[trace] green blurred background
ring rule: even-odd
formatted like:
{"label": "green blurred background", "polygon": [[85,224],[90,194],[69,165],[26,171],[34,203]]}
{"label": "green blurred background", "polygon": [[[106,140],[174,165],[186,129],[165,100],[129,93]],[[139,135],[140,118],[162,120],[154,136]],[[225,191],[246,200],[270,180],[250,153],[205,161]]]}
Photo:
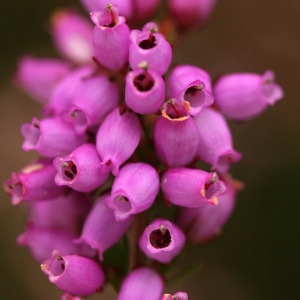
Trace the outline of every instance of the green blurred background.
{"label": "green blurred background", "polygon": [[[300,17],[300,0],[247,1],[225,0],[219,2],[210,22],[201,30],[195,29],[187,35],[183,43],[174,49],[173,63],[191,63],[209,70],[212,76],[224,73],[248,71],[262,73],[267,69],[273,69],[277,75],[277,82],[281,84],[285,91],[285,98],[267,111],[261,116],[245,124],[230,124],[233,132],[235,148],[243,153],[243,160],[233,167],[232,174],[246,184],[246,189],[239,195],[235,212],[218,240],[196,249],[192,254],[199,256],[204,265],[200,272],[176,286],[171,287],[172,292],[180,288],[189,291],[190,300],[300,299],[299,269],[300,201],[299,193],[300,149]],[[35,0],[18,1],[12,0],[1,3],[0,24],[1,48],[0,88],[1,170],[1,183],[10,176],[10,172],[18,170],[25,164],[35,157],[35,153],[23,153],[21,149],[22,139],[19,131],[20,125],[38,114],[40,107],[11,85],[10,79],[16,67],[16,60],[22,53],[28,53],[43,57],[56,55],[47,28],[47,21],[50,13],[55,7],[69,5],[80,6],[76,1],[66,0],[39,1]],[[1,244],[0,251],[0,299],[48,300],[59,299],[60,294],[48,281],[47,277],[42,274],[39,267],[30,257],[26,249],[16,247],[14,241],[17,235],[24,229],[25,215],[21,207],[11,207],[9,198],[1,190],[0,215]],[[110,299],[109,295],[98,295],[95,299]]]}

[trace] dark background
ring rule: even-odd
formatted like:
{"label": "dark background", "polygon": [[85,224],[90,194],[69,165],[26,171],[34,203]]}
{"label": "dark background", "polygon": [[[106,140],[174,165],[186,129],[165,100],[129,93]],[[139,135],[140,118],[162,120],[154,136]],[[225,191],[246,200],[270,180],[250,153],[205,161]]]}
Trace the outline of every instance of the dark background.
{"label": "dark background", "polygon": [[[197,248],[193,255],[198,255],[203,263],[201,271],[191,278],[172,288],[174,292],[180,288],[189,291],[190,299],[212,300],[253,299],[300,299],[299,264],[299,248],[300,222],[299,213],[300,125],[299,120],[300,98],[300,0],[246,1],[224,0],[219,2],[210,22],[203,30],[196,29],[189,33],[184,41],[174,51],[173,62],[194,64],[209,70],[213,77],[221,73],[240,72],[249,72],[262,73],[267,69],[273,69],[277,75],[277,82],[281,84],[285,91],[285,97],[261,116],[245,124],[230,124],[233,132],[235,148],[243,153],[243,160],[233,168],[232,174],[246,184],[246,189],[239,195],[235,212],[227,225],[221,238],[210,244]],[[73,3],[70,1],[43,1],[31,0],[21,1],[2,1],[0,14],[1,60],[0,76],[1,182],[10,176],[10,172],[18,170],[35,156],[33,153],[23,153],[21,149],[22,138],[19,132],[20,125],[38,114],[40,107],[11,85],[10,79],[15,69],[17,58],[25,52],[42,56],[55,55],[47,29],[47,17],[55,7]],[[41,273],[39,266],[30,257],[26,249],[15,246],[14,241],[16,237],[23,229],[25,214],[21,207],[11,207],[9,198],[1,190],[0,215],[0,285],[0,299],[50,300],[59,298],[60,293],[49,283],[47,277]],[[108,299],[109,296],[97,296],[92,299]]]}

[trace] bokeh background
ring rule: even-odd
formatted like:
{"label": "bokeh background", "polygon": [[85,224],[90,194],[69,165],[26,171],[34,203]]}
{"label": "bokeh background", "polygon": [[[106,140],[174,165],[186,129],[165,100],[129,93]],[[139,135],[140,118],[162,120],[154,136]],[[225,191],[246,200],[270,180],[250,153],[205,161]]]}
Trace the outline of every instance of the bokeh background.
{"label": "bokeh background", "polygon": [[[300,112],[300,0],[247,1],[223,0],[218,3],[210,22],[201,30],[195,29],[187,35],[183,43],[174,49],[174,57],[173,62],[194,64],[209,70],[213,77],[223,73],[248,71],[262,74],[267,69],[273,69],[277,75],[277,82],[281,84],[285,91],[284,99],[252,121],[241,124],[230,123],[233,133],[235,148],[243,153],[243,160],[233,168],[232,174],[246,184],[246,189],[239,195],[235,212],[218,240],[196,249],[192,255],[201,257],[202,265],[200,272],[172,287],[171,291],[181,288],[188,291],[191,300],[300,299],[299,269],[300,201],[299,193],[300,189]],[[1,3],[0,18],[0,34],[1,38],[0,55],[0,79],[1,183],[10,176],[11,172],[19,169],[35,157],[35,153],[23,153],[21,149],[22,138],[19,132],[20,125],[39,113],[40,107],[12,86],[10,79],[16,67],[17,58],[25,52],[39,56],[56,56],[47,27],[47,21],[50,13],[55,7],[69,5],[80,6],[75,0],[56,0],[46,1],[28,0],[24,1],[10,0]],[[0,299],[48,300],[59,299],[60,294],[48,281],[47,277],[41,273],[39,265],[34,262],[26,249],[16,247],[14,241],[17,235],[24,229],[25,215],[21,207],[12,207],[8,196],[1,190],[0,214]],[[92,299],[110,299],[105,295],[100,295]]]}

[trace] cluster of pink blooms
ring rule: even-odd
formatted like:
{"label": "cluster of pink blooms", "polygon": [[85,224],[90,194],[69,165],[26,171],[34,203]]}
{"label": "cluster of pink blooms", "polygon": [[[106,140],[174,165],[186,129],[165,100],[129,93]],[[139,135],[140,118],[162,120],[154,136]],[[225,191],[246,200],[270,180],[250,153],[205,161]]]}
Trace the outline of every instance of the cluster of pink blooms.
{"label": "cluster of pink blooms", "polygon": [[[18,245],[27,246],[35,260],[41,263],[42,270],[63,293],[62,299],[79,299],[101,290],[106,282],[119,281],[118,299],[189,299],[186,292],[178,292],[172,295],[165,290],[167,281],[161,266],[172,262],[183,250],[186,242],[204,243],[218,236],[222,227],[231,215],[240,184],[229,175],[230,164],[241,160],[241,154],[234,149],[231,134],[226,119],[245,121],[259,115],[268,105],[272,105],[283,96],[282,90],[274,81],[274,72],[268,71],[262,75],[246,73],[224,75],[213,85],[207,71],[193,65],[177,65],[171,68],[172,46],[161,31],[158,23],[148,22],[140,29],[130,29],[126,19],[130,22],[147,19],[159,6],[160,0],[115,1],[113,5],[100,0],[81,0],[90,15],[91,21],[70,10],[62,10],[55,13],[52,20],[52,33],[56,46],[65,59],[43,59],[27,56],[21,58],[15,80],[28,93],[43,104],[42,118],[36,118],[21,127],[24,151],[34,150],[41,156],[5,181],[4,187],[15,206],[23,202],[28,206],[29,216],[25,231],[17,239]],[[168,15],[181,29],[206,21],[216,1],[195,0],[191,1],[174,0],[168,2]],[[118,266],[106,262],[106,254],[113,249],[121,249],[119,255],[132,263],[125,272]],[[199,168],[199,161],[208,166],[206,171]],[[129,250],[125,251],[122,245],[127,238]],[[167,212],[175,208],[171,218]]]}

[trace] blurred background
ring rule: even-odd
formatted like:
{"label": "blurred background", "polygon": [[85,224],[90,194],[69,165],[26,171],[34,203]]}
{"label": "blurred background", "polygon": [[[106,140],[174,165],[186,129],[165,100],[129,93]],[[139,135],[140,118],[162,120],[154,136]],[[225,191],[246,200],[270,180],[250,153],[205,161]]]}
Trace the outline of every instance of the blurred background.
{"label": "blurred background", "polygon": [[[235,72],[253,72],[262,74],[267,68],[276,71],[276,80],[285,90],[285,97],[262,115],[246,123],[240,124],[230,123],[233,133],[235,149],[243,153],[243,160],[232,168],[232,175],[246,184],[246,189],[239,194],[235,212],[218,240],[196,249],[193,254],[199,256],[203,264],[200,272],[170,289],[174,292],[180,289],[188,291],[191,300],[274,299],[300,299],[299,262],[300,208],[299,186],[300,156],[300,27],[300,0],[246,1],[224,0],[218,3],[209,23],[202,29],[195,29],[188,33],[183,43],[174,49],[173,63],[189,63],[208,69],[213,77],[221,74]],[[1,57],[0,79],[1,182],[8,178],[11,172],[18,170],[35,157],[35,153],[25,153],[21,151],[22,138],[19,132],[20,125],[31,120],[32,116],[38,116],[41,107],[11,85],[11,80],[18,57],[24,53],[33,54],[42,57],[56,55],[47,28],[47,21],[50,13],[55,7],[69,5],[80,6],[76,1],[64,0],[39,1],[35,0],[18,1],[10,0],[1,3],[0,17]],[[48,300],[59,299],[60,293],[48,281],[47,277],[41,273],[39,265],[32,260],[26,248],[18,248],[14,242],[17,235],[23,231],[25,220],[25,214],[21,207],[12,207],[8,196],[1,189],[0,216],[0,299]],[[99,295],[92,299],[108,299],[109,296]]]}

